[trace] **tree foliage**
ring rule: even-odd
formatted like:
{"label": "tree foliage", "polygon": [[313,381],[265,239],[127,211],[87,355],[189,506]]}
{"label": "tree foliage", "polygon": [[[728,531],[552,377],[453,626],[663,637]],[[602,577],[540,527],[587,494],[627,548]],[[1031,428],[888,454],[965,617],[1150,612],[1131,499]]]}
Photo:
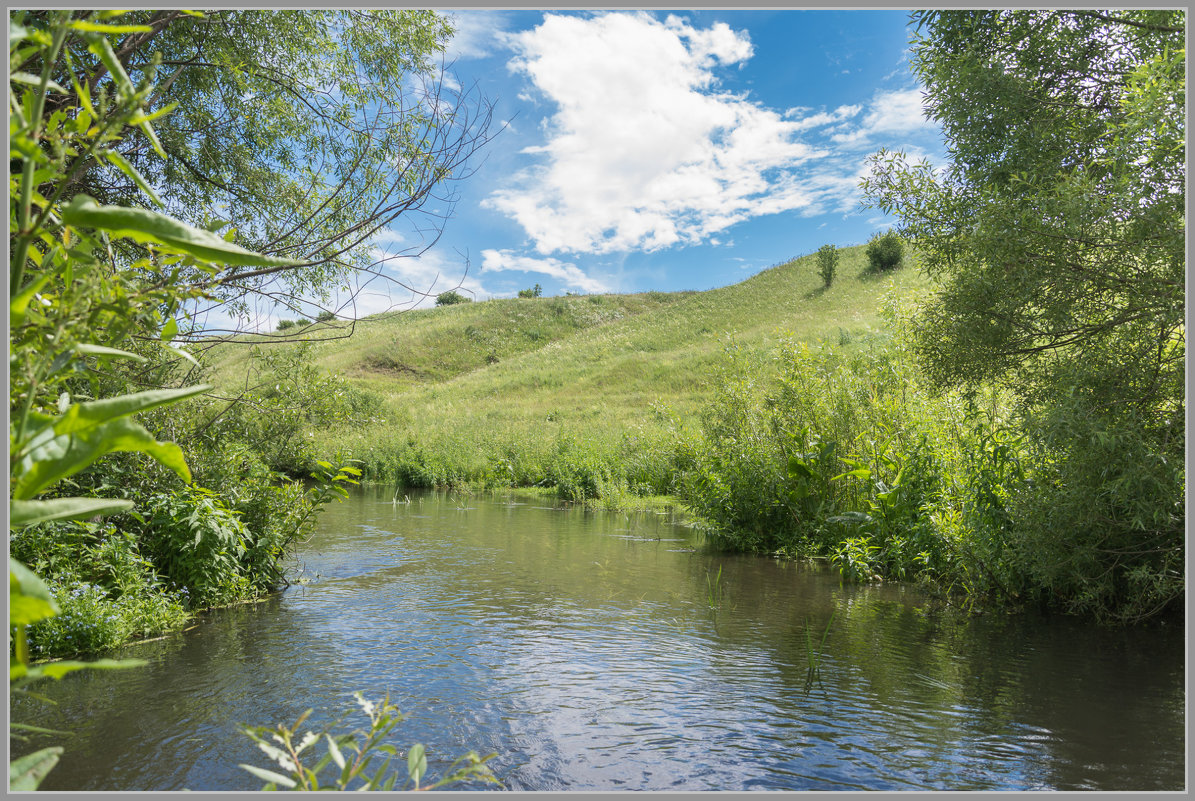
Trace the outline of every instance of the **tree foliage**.
{"label": "tree foliage", "polygon": [[828,289],[832,284],[840,258],[836,247],[830,243],[822,246],[817,252],[818,272],[824,283],[824,287]]}
{"label": "tree foliage", "polygon": [[[159,201],[171,215],[192,225],[234,231],[235,241],[250,250],[287,259],[293,266],[244,267],[215,276],[191,276],[210,296],[195,312],[216,308],[248,316],[255,299],[303,313],[299,296],[317,299],[356,271],[377,277],[388,258],[418,254],[434,242],[455,201],[453,184],[469,175],[469,157],[489,139],[489,105],[469,92],[449,91],[437,60],[453,31],[446,18],[429,10],[285,10],[227,9],[198,14],[175,10],[130,12],[105,30],[106,49],[88,40],[101,32],[76,30],[51,69],[50,79],[61,89],[46,100],[49,113],[94,105],[102,117],[125,75],[134,86],[154,86],[142,96],[143,116],[153,120],[153,129],[134,127],[102,159],[91,153],[73,163],[61,188],[64,198],[86,193],[106,205],[147,206]],[[424,241],[401,253],[380,255],[372,246],[375,235],[403,215],[424,232]],[[40,73],[42,51],[32,50],[14,63],[16,71]],[[30,29],[48,30],[53,12],[30,12],[22,23]],[[87,22],[85,12],[74,12],[71,25],[107,24]],[[185,323],[178,335],[199,334]],[[214,333],[210,319],[204,336]]]}
{"label": "tree foliage", "polygon": [[470,298],[453,290],[449,290],[438,294],[435,301],[437,306],[446,306],[464,303],[471,302]]}
{"label": "tree foliage", "polygon": [[951,162],[942,170],[881,151],[864,186],[872,204],[901,218],[900,233],[913,242],[922,267],[940,280],[940,289],[915,318],[914,347],[929,375],[941,385],[997,383],[1013,390],[1037,454],[1036,484],[1021,497],[1020,557],[1037,582],[1075,607],[1129,617],[1150,614],[1181,596],[1185,236],[1185,13],[1175,10],[1069,11],[918,11],[914,65],[925,89],[927,114],[942,126]]}
{"label": "tree foliage", "polygon": [[897,233],[890,230],[882,234],[878,233],[874,234],[869,241],[865,251],[868,261],[869,269],[874,272],[886,272],[899,268],[904,260],[904,245]]}

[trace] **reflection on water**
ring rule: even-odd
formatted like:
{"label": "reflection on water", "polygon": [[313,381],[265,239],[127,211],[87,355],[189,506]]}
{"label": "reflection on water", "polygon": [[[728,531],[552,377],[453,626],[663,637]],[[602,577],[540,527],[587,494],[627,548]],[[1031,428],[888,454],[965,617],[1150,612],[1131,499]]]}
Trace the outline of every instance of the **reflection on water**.
{"label": "reflection on water", "polygon": [[[44,790],[259,789],[260,783],[236,766],[265,760],[236,725],[289,722],[310,707],[317,725],[355,711],[351,692],[390,696],[411,718],[397,729],[396,747],[425,742],[435,770],[468,749],[500,754],[491,764],[507,788],[524,790],[959,789],[1182,790],[1185,775],[1183,633],[1173,627],[1112,631],[1064,619],[960,617],[934,609],[913,587],[841,585],[835,575],[802,564],[703,552],[697,535],[657,514],[605,514],[547,507],[539,500],[422,495],[396,506],[383,491],[366,490],[325,512],[321,529],[298,558],[308,582],[257,604],[210,613],[190,632],[120,652],[150,659],[148,668],[73,675],[46,689],[59,706],[17,703],[12,718],[76,732]],[[807,628],[818,642],[828,624],[819,683],[808,684]],[[711,580],[721,568],[722,600],[711,608]]]}

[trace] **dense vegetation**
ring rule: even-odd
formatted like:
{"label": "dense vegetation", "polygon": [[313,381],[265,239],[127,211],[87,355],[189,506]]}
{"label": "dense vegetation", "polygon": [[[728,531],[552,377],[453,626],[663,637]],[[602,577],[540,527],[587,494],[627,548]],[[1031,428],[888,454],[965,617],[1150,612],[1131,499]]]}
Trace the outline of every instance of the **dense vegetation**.
{"label": "dense vegetation", "polygon": [[[380,96],[359,83],[365,73],[391,85],[424,78],[451,31],[431,12],[36,12],[10,19],[12,181],[10,185],[10,620],[16,685],[78,668],[67,661],[50,674],[33,659],[89,653],[180,627],[198,609],[241,601],[285,584],[284,554],[311,529],[319,508],[359,474],[401,486],[544,486],[569,500],[618,507],[669,494],[707,522],[717,547],[829,560],[847,580],[918,579],[965,604],[1047,608],[1129,622],[1180,609],[1184,592],[1185,14],[1175,11],[918,12],[913,61],[951,152],[945,171],[880,152],[865,186],[870,203],[901,218],[899,227],[856,247],[831,246],[711,292],[544,298],[538,284],[513,299],[478,302],[448,291],[431,310],[359,320],[350,339],[278,343],[336,322],[337,311],[297,303],[366,263],[368,237],[398,214],[417,212],[486,140],[486,115],[431,115],[418,102],[379,109],[358,130],[344,123]],[[207,337],[198,359],[177,345],[203,337],[196,314],[212,303],[243,312],[252,296],[273,298],[316,319],[282,320],[273,335]],[[309,174],[300,155],[326,151],[330,141],[350,142],[325,166],[343,177],[334,187]],[[396,185],[378,168],[396,153],[413,166]],[[290,98],[333,82],[338,90],[305,107]],[[21,770],[32,784],[54,755]],[[267,35],[246,51],[246,27]],[[271,113],[243,114],[249,96]],[[281,76],[277,63],[311,67]]]}
{"label": "dense vegetation", "polygon": [[[440,51],[451,29],[432,12],[227,13],[19,11],[10,18],[10,414],[10,690],[78,670],[133,667],[138,660],[44,663],[43,658],[91,653],[182,626],[196,611],[249,598],[286,584],[281,562],[291,545],[310,531],[321,505],[346,493],[359,470],[313,459],[300,438],[304,424],[345,425],[368,411],[360,396],[297,360],[263,356],[254,373],[261,381],[227,397],[213,393],[196,358],[181,347],[206,303],[243,310],[245,297],[262,292],[284,302],[299,290],[316,291],[360,262],[357,246],[395,214],[417,210],[438,186],[454,179],[483,134],[469,119],[430,114],[418,101],[388,110],[367,98],[377,116],[361,131],[345,121],[366,102],[357,69],[398,84],[427,77],[427,54]],[[354,734],[327,741],[357,753],[337,785],[394,786],[397,776],[365,775],[369,749],[390,748]],[[10,789],[35,789],[64,750],[56,745],[25,755],[10,765]],[[331,187],[292,157],[323,149],[343,183]],[[483,759],[470,753],[446,780],[489,775]],[[326,87],[334,74],[339,91],[303,104],[291,102],[315,81]],[[414,165],[397,184],[377,169],[380,158],[390,171],[399,152]],[[270,105],[270,115],[239,115],[229,97]],[[273,466],[302,463],[306,483],[290,479]],[[409,776],[417,788],[427,763],[412,759]],[[365,701],[375,726],[394,728],[393,708],[380,720]],[[220,136],[249,139],[224,153]],[[280,73],[274,65],[295,54],[305,57]],[[274,202],[299,218],[268,215]],[[304,783],[312,774],[295,758],[294,770]],[[240,45],[271,30],[249,53]],[[348,187],[352,205],[335,199]],[[347,147],[343,136],[366,137]]]}
{"label": "dense vegetation", "polygon": [[[826,247],[729,287],[698,293],[543,298],[538,284],[515,299],[470,303],[453,291],[431,310],[359,320],[351,339],[285,345],[259,335],[207,349],[199,362],[176,346],[199,302],[231,302],[263,287],[247,277],[287,276],[289,289],[317,289],[355,262],[351,252],[304,251],[298,232],[280,240],[244,221],[261,195],[295,180],[286,163],[267,156],[303,131],[306,111],[257,136],[264,150],[230,161],[229,173],[257,176],[235,204],[237,229],[200,212],[221,199],[209,142],[187,137],[197,109],[228,101],[219,76],[161,60],[199,36],[216,66],[237,55],[236,15],[137,14],[122,21],[38,11],[14,24],[9,56],[20,100],[11,107],[19,165],[10,202],[12,555],[45,577],[58,612],[30,629],[31,656],[82,654],[178,627],[195,609],[242,600],[285,583],[278,560],[302,536],[353,458],[371,478],[409,486],[549,486],[566,499],[617,506],[670,494],[712,525],[711,538],[725,548],[827,558],[849,579],[920,578],[979,603],[1029,604],[1130,621],[1175,608],[1183,593],[1184,184],[1182,15],[1175,12],[948,12],[919,14],[915,64],[947,137],[953,163],[943,174],[882,152],[866,187],[872,203],[901,217],[901,227],[853,248]],[[320,47],[345,49],[323,65],[384,66],[389,80],[424,69],[446,34],[433,16],[397,13],[355,38],[356,15],[326,15]],[[424,185],[405,187],[413,209],[478,140],[466,129]],[[358,229],[341,209],[318,222],[325,247],[381,224],[375,213]],[[380,36],[411,38],[408,57],[384,56]],[[308,52],[291,31],[268,59]],[[316,320],[278,323],[289,334],[335,320],[325,309]],[[311,489],[289,479],[314,474],[326,482]],[[271,82],[260,63],[245,80]],[[82,440],[76,419],[98,427]],[[1092,43],[1117,42],[1106,58]]]}
{"label": "dense vegetation", "polygon": [[[901,216],[901,231],[878,234],[863,248],[822,250],[725,289],[675,298],[639,315],[593,325],[543,327],[546,311],[562,319],[631,302],[611,296],[489,302],[362,325],[365,345],[317,345],[310,358],[375,393],[381,406],[376,422],[357,433],[326,435],[377,479],[413,486],[545,486],[572,500],[619,506],[654,493],[675,495],[715,526],[714,539],[725,547],[826,557],[852,579],[921,577],[976,602],[1051,608],[1131,621],[1178,608],[1184,591],[1183,271],[1182,14],[1171,13],[958,12],[917,14],[916,62],[935,117],[943,122],[954,163],[943,174],[881,152],[866,187],[872,203]],[[1114,57],[1102,58],[1093,42],[1117,41]]]}

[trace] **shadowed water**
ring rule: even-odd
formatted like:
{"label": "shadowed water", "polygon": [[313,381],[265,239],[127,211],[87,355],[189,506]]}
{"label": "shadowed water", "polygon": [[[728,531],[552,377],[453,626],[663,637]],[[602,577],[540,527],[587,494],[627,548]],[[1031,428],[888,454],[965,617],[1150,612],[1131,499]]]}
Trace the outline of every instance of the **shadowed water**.
{"label": "shadowed water", "polygon": [[[349,713],[345,728],[362,725],[351,692],[378,699],[387,692],[407,715],[393,742],[400,750],[417,741],[427,744],[433,775],[464,751],[498,752],[491,765],[508,790],[962,789],[1179,790],[1185,779],[1183,631],[1171,625],[1119,631],[1059,618],[965,618],[938,609],[915,589],[893,585],[843,586],[832,572],[791,562],[705,553],[697,534],[657,514],[590,513],[533,499],[421,495],[396,506],[382,490],[366,490],[324,512],[320,530],[300,551],[299,562],[309,580],[261,603],[209,613],[189,632],[118,652],[151,660],[148,668],[75,674],[44,689],[59,705],[17,703],[12,718],[74,731],[72,738],[31,742],[19,752],[58,741],[68,750],[42,789],[97,790],[259,790],[261,783],[236,765],[269,763],[236,726],[289,722],[310,707],[317,725]],[[828,625],[818,682],[808,682],[807,628],[816,647]]]}

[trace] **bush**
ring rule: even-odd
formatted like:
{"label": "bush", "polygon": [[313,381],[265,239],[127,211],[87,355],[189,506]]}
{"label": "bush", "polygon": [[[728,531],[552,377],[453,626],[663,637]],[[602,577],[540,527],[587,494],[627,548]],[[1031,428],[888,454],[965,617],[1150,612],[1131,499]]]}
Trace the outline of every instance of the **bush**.
{"label": "bush", "polygon": [[869,269],[874,272],[883,272],[893,270],[901,266],[904,254],[904,245],[899,236],[893,231],[890,230],[883,234],[877,233],[870,239],[866,248],[866,254],[869,264]]}
{"label": "bush", "polygon": [[336,319],[336,315],[334,312],[327,310],[320,312],[317,316],[316,320],[319,322],[328,322]]}
{"label": "bush", "polygon": [[149,499],[143,504],[148,522],[144,538],[155,566],[162,575],[179,585],[191,588],[192,601],[199,607],[227,604],[250,596],[250,584],[242,563],[248,544],[249,533],[238,515],[226,506],[220,497],[207,490],[192,486],[175,493],[160,495]]}
{"label": "bush", "polygon": [[439,294],[436,299],[436,306],[446,306],[464,303],[471,302],[471,299],[455,291],[452,290]]}
{"label": "bush", "polygon": [[304,318],[299,318],[295,324],[298,327],[305,327],[311,325],[311,320]]}
{"label": "bush", "polygon": [[61,613],[36,623],[30,632],[30,648],[38,658],[64,657],[103,651],[133,639],[151,636],[176,628],[188,618],[186,590],[176,591],[165,586],[148,559],[140,553],[135,535],[110,523],[66,521],[31,527],[13,534],[10,545],[12,555],[30,563],[49,578],[49,585]]}
{"label": "bush", "polygon": [[831,244],[823,245],[818,251],[817,256],[819,274],[823,281],[826,288],[831,286],[839,260],[839,255],[835,246]]}
{"label": "bush", "polygon": [[291,320],[287,319],[283,319],[278,321],[277,328],[276,330],[281,331],[289,329],[295,326],[295,322]]}
{"label": "bush", "polygon": [[519,298],[536,298],[542,296],[542,288],[540,284],[536,283],[532,288],[519,290],[518,295]]}

